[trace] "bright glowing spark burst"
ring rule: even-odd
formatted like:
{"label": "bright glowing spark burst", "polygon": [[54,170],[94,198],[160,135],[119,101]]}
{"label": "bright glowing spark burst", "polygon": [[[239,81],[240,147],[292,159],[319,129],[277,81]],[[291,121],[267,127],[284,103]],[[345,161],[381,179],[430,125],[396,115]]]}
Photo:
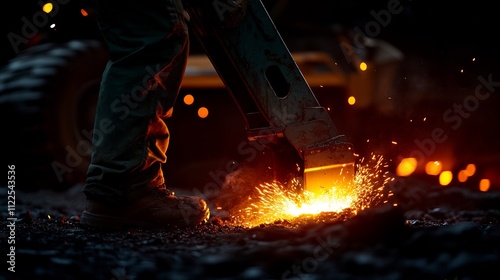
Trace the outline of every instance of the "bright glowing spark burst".
{"label": "bright glowing spark burst", "polygon": [[242,211],[233,217],[234,221],[241,225],[250,227],[257,226],[261,224],[267,224],[282,220],[289,220],[329,212],[338,213],[350,208],[354,213],[367,208],[387,203],[388,198],[393,194],[386,188],[389,182],[395,179],[387,174],[387,166],[382,156],[377,156],[372,154],[370,158],[366,159],[364,158],[359,161],[353,187],[356,189],[355,196],[348,195],[339,188],[332,187],[332,189],[319,197],[315,197],[310,193],[302,190],[301,180],[297,179],[293,179],[289,187],[278,182],[264,183],[257,187],[258,196],[247,198],[250,204]]}

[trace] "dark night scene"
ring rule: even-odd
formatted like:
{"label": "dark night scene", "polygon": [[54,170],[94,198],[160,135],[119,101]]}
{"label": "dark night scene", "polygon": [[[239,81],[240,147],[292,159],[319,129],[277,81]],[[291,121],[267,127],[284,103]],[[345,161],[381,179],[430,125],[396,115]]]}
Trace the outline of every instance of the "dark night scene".
{"label": "dark night scene", "polygon": [[16,0],[3,7],[0,53],[0,106],[3,137],[1,154],[3,174],[0,184],[1,251],[4,261],[0,279],[186,279],[403,280],[410,279],[461,280],[497,279],[500,272],[500,49],[496,8],[489,2],[394,0],[367,1],[209,0],[129,1],[105,0]]}

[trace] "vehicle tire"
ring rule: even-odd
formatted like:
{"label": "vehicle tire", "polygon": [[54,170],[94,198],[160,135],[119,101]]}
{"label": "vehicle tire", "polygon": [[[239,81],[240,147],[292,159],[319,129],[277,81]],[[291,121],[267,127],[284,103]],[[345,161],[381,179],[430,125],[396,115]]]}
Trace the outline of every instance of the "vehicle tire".
{"label": "vehicle tire", "polygon": [[3,66],[0,72],[0,106],[5,136],[3,158],[7,165],[15,165],[17,187],[30,190],[44,188],[66,188],[84,182],[90,158],[91,140],[96,102],[102,74],[108,58],[108,54],[102,43],[94,40],[76,40],[63,43],[46,43],[34,46],[20,53]]}

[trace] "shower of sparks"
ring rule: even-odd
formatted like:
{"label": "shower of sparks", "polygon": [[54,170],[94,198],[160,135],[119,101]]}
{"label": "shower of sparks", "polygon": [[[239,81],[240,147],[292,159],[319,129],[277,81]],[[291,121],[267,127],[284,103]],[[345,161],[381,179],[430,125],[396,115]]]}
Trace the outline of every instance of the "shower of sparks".
{"label": "shower of sparks", "polygon": [[347,193],[340,188],[333,187],[323,195],[315,197],[313,194],[302,190],[301,180],[297,179],[293,179],[289,187],[278,182],[264,183],[259,185],[256,190],[257,195],[248,198],[248,206],[237,214],[233,216],[233,220],[242,225],[250,227],[257,226],[261,224],[267,224],[282,220],[289,220],[307,216],[316,215],[327,212],[332,212],[337,213],[347,209],[352,209],[354,213],[370,207],[387,203],[387,198],[393,195],[386,188],[389,182],[395,179],[387,174],[387,166],[382,156],[377,156],[372,154],[370,158],[362,158],[357,165],[357,170],[353,186],[357,191]]}

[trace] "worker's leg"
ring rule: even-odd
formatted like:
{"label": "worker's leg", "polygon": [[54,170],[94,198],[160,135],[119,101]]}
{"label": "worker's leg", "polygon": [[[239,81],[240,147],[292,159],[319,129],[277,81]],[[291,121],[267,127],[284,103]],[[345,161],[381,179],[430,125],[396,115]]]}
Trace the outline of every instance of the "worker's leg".
{"label": "worker's leg", "polygon": [[109,48],[111,59],[104,72],[101,87],[95,121],[92,158],[84,191],[87,197],[99,201],[108,201],[125,202],[143,196],[151,189],[162,187],[164,182],[161,166],[166,160],[166,152],[169,141],[169,132],[164,121],[170,114],[180,86],[188,54],[188,36],[183,17],[183,11],[180,0],[147,0],[135,1],[97,0],[98,22],[105,40]]}

